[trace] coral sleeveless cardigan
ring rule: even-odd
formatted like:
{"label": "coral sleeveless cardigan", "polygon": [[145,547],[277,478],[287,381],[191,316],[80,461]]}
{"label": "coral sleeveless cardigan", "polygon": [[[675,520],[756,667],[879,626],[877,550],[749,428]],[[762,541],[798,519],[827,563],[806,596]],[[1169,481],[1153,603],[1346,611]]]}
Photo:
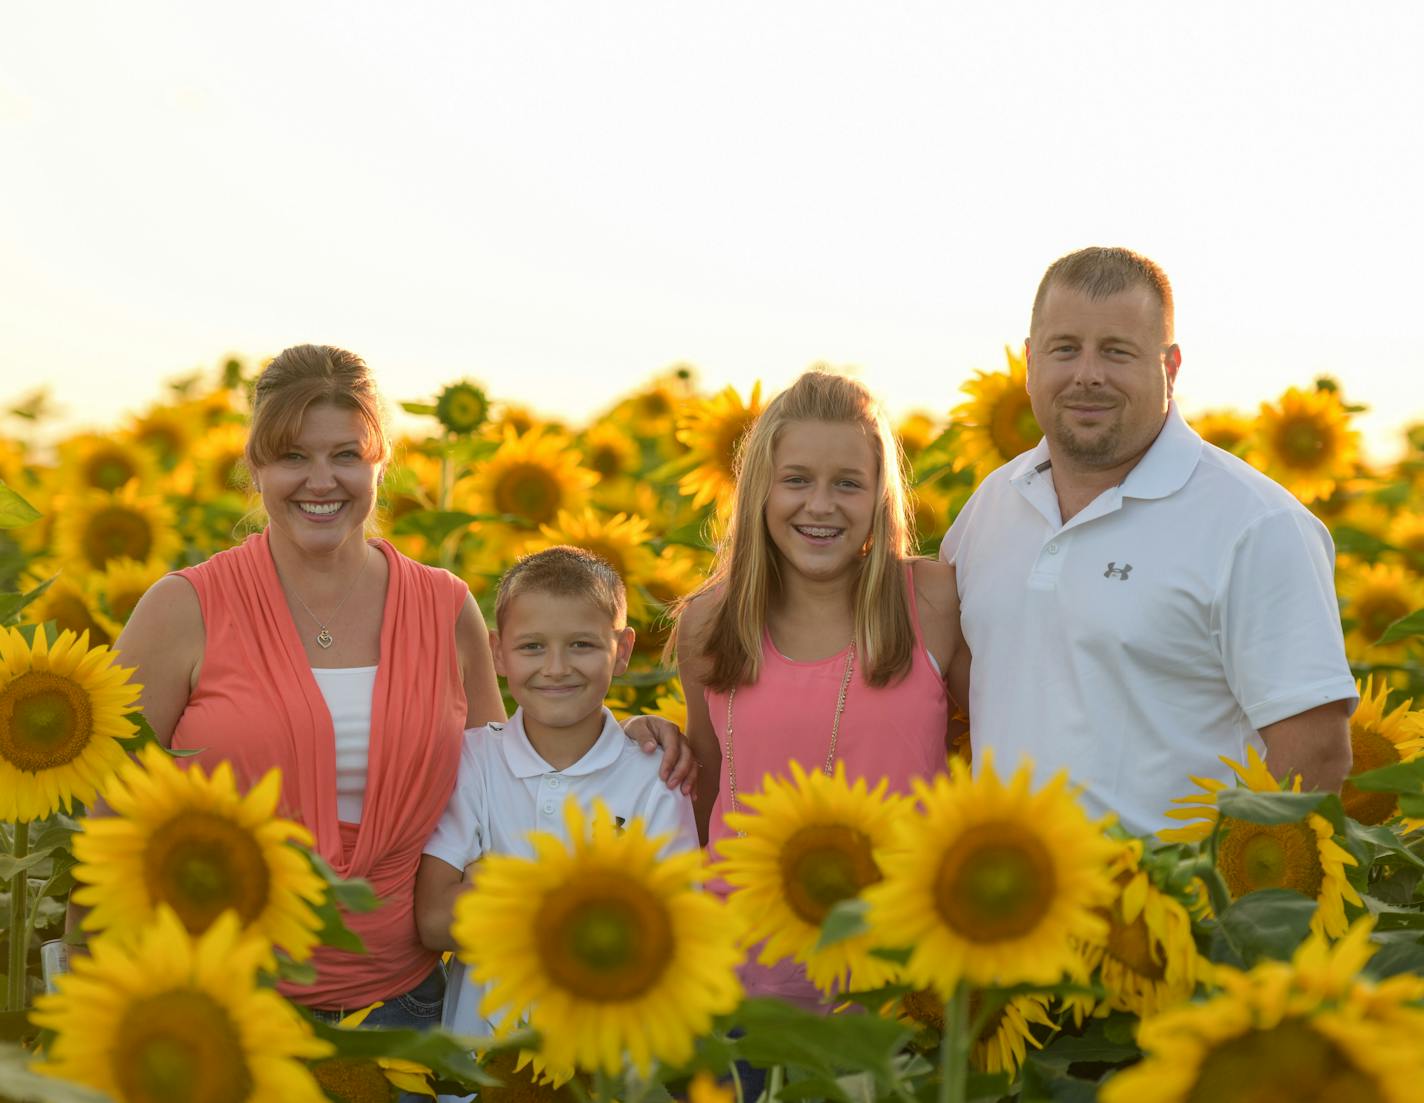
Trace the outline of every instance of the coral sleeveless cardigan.
{"label": "coral sleeveless cardigan", "polygon": [[444,810],[456,780],[467,701],[455,641],[455,625],[468,590],[450,573],[410,561],[382,540],[374,542],[390,566],[372,708],[368,781],[362,820],[358,825],[337,820],[334,726],[291,617],[264,532],[181,573],[197,591],[205,629],[204,655],[198,683],[174,731],[173,747],[203,750],[188,760],[211,770],[222,760],[230,763],[244,791],[275,765],[283,771],[281,813],[304,824],[313,834],[318,852],[342,876],[367,878],[383,905],[372,913],[345,917],[348,925],[364,941],[364,956],[319,947],[313,961],[319,977],[311,986],[283,986],[283,993],[313,1007],[354,1009],[409,991],[429,973],[439,957],[420,945],[413,916],[414,878],[423,846]]}

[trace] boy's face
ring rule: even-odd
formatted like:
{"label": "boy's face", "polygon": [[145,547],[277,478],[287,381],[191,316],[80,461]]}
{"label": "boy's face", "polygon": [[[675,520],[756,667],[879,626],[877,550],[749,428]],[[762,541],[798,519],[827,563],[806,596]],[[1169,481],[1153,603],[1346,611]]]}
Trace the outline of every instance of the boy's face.
{"label": "boy's face", "polygon": [[526,720],[543,729],[568,729],[599,715],[612,678],[626,670],[635,637],[632,628],[614,629],[609,617],[590,600],[531,591],[517,595],[507,606],[503,629],[489,634],[496,671],[507,680],[509,692],[525,712]]}

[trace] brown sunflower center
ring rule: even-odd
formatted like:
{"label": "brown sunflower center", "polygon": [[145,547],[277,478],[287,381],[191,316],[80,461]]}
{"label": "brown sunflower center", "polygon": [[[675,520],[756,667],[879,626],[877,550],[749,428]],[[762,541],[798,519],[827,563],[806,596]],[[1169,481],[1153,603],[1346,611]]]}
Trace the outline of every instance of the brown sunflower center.
{"label": "brown sunflower center", "polygon": [[123,505],[111,505],[96,511],[84,527],[81,540],[82,552],[89,563],[95,570],[102,570],[109,560],[125,556],[141,562],[149,558],[154,536],[148,520],[141,514]]}
{"label": "brown sunflower center", "polygon": [[1359,630],[1364,638],[1372,642],[1380,638],[1391,624],[1412,611],[1409,603],[1399,592],[1380,590],[1363,593],[1351,604],[1350,612],[1359,624]]}
{"label": "brown sunflower center", "polygon": [[790,837],[780,851],[780,869],[785,897],[792,910],[808,924],[819,927],[832,907],[838,902],[858,896],[862,889],[881,880],[882,875],[874,859],[869,838],[862,832],[846,825],[822,824],[803,827]]}
{"label": "brown sunflower center", "polygon": [[627,574],[625,555],[622,549],[617,547],[612,542],[596,538],[580,538],[569,542],[576,546],[590,552],[606,561],[618,574],[622,578],[626,578]]}
{"label": "brown sunflower center", "polygon": [[637,408],[640,415],[645,418],[654,419],[666,418],[673,411],[673,404],[669,395],[661,390],[652,390],[639,395],[637,399]]}
{"label": "brown sunflower center", "polygon": [[641,883],[620,875],[603,872],[576,877],[547,898],[535,918],[535,939],[544,968],[557,985],[576,997],[603,1003],[634,999],[655,986],[672,962],[675,948],[671,920],[664,902]]}
{"label": "brown sunflower center", "polygon": [[930,1028],[937,1032],[943,1032],[945,1003],[933,989],[915,989],[902,996],[902,1006],[905,1013],[914,1022]]}
{"label": "brown sunflower center", "polygon": [[84,467],[84,481],[89,486],[109,492],[119,489],[138,474],[137,468],[129,456],[117,449],[105,449],[96,452],[88,459]]}
{"label": "brown sunflower center", "polygon": [[548,523],[554,519],[562,498],[561,487],[555,475],[547,468],[538,464],[523,462],[513,464],[502,473],[494,488],[494,501],[498,512],[516,515],[536,524]]}
{"label": "brown sunflower center", "polygon": [[[1397,808],[1397,795],[1386,792],[1371,792],[1358,789],[1346,780],[1340,794],[1347,815],[1363,824],[1372,825],[1384,823],[1393,816]],[[1352,772],[1359,773],[1400,762],[1400,755],[1396,745],[1374,728],[1356,729],[1352,724],[1351,737],[1353,760]]]}
{"label": "brown sunflower center", "polygon": [[736,460],[740,450],[741,441],[755,419],[754,415],[747,411],[741,411],[727,417],[717,428],[714,450],[712,456],[721,474],[730,481],[734,476]]}
{"label": "brown sunflower center", "polygon": [[271,875],[260,844],[248,829],[222,816],[202,811],[187,811],[174,816],[154,831],[143,854],[145,883],[151,900],[170,904],[191,934],[204,932],[225,909],[234,908],[244,924],[254,921],[268,904]]}
{"label": "brown sunflower center", "polygon": [[572,1081],[556,1089],[547,1082],[537,1082],[532,1063],[527,1063],[521,1068],[516,1068],[520,1051],[507,1047],[490,1055],[482,1063],[483,1069],[502,1083],[495,1085],[485,1085],[480,1088],[479,1098],[484,1103],[571,1103],[579,1099]]}
{"label": "brown sunflower center", "polygon": [[374,1059],[355,1057],[338,1057],[318,1062],[311,1066],[312,1073],[327,1096],[338,1103],[392,1103],[400,1096]]}
{"label": "brown sunflower center", "polygon": [[76,759],[88,745],[93,733],[91,701],[83,688],[70,679],[47,671],[30,670],[12,680],[0,693],[0,755],[18,770],[33,773],[62,766]]}
{"label": "brown sunflower center", "polygon": [[1255,824],[1226,817],[1218,854],[1218,864],[1233,898],[1265,888],[1289,888],[1315,899],[1319,895],[1324,877],[1314,832],[1308,824],[1301,822],[1271,825]]}
{"label": "brown sunflower center", "polygon": [[1288,1100],[1294,1103],[1322,1103],[1349,1100],[1353,1103],[1382,1103],[1387,1098],[1380,1084],[1368,1073],[1355,1065],[1333,1042],[1298,1019],[1285,1019],[1272,1029],[1251,1031],[1219,1044],[1205,1054],[1186,1103],[1273,1103]]}
{"label": "brown sunflower center", "polygon": [[239,450],[232,450],[218,455],[213,459],[210,470],[211,489],[218,494],[230,492],[241,485],[241,465],[243,461],[243,453]]}
{"label": "brown sunflower center", "polygon": [[1308,414],[1284,418],[1277,427],[1274,436],[1274,441],[1278,455],[1287,466],[1304,469],[1313,469],[1333,454],[1334,434],[1329,426]]}
{"label": "brown sunflower center", "polygon": [[127,621],[137,603],[146,591],[147,587],[143,585],[114,586],[107,595],[107,601],[109,612],[114,619],[122,623]]}
{"label": "brown sunflower center", "polygon": [[1155,955],[1150,931],[1142,915],[1138,915],[1131,924],[1124,922],[1116,906],[1109,915],[1109,932],[1105,952],[1133,973],[1148,980],[1159,981],[1165,977],[1165,963]]}
{"label": "brown sunflower center", "polygon": [[239,1103],[250,1098],[253,1083],[239,1031],[226,1010],[207,994],[193,990],[175,989],[135,1001],[125,1012],[117,1030],[110,1058],[116,1082],[120,1085],[122,1098],[130,1103]]}
{"label": "brown sunflower center", "polygon": [[1035,446],[1043,435],[1033,413],[1027,392],[1021,389],[1010,389],[1003,394],[993,407],[988,426],[989,435],[994,447],[1002,459],[1007,460]]}
{"label": "brown sunflower center", "polygon": [[937,910],[946,923],[959,936],[973,942],[993,942],[1020,937],[1034,930],[1050,909],[1057,886],[1051,857],[1041,840],[1014,822],[985,823],[965,831],[944,856],[933,889]]}
{"label": "brown sunflower center", "polygon": [[592,448],[588,453],[587,460],[590,467],[604,479],[611,478],[623,473],[624,468],[623,455],[617,447],[609,444],[602,444]]}

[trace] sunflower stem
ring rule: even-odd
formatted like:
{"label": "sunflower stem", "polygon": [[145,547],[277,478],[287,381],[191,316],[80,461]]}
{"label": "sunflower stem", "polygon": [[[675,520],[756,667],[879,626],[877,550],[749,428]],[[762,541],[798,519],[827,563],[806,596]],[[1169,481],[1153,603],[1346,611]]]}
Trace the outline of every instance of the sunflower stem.
{"label": "sunflower stem", "polygon": [[[26,973],[30,927],[28,923],[26,900],[28,884],[28,871],[20,867],[13,875],[10,882],[10,913],[7,931],[9,944],[6,1010],[21,1011],[25,1008],[27,990]],[[17,820],[13,826],[12,853],[17,862],[25,858],[29,852],[29,822]]]}
{"label": "sunflower stem", "polygon": [[941,1043],[941,1076],[939,1103],[966,1103],[967,1073],[970,1037],[968,1032],[969,1024],[969,990],[961,981],[946,1002],[944,1018],[944,1032]]}

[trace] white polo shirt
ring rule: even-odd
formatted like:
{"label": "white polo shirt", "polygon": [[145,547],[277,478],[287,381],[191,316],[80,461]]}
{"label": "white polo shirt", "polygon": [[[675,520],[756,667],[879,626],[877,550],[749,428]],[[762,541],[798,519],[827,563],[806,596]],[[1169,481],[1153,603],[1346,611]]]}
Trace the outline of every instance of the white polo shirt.
{"label": "white polo shirt", "polygon": [[[423,851],[462,871],[486,852],[534,858],[527,833],[538,830],[568,839],[563,811],[566,798],[572,794],[586,811],[599,798],[614,816],[626,822],[638,817],[649,836],[670,835],[664,854],[696,849],[698,841],[691,800],[678,791],[669,790],[658,774],[661,757],[644,753],[605,707],[602,731],[592,748],[573,765],[555,771],[534,749],[524,730],[521,709],[506,723],[466,730],[457,783],[446,810]],[[459,1034],[488,1034],[492,1025],[477,1013],[483,989],[466,981],[464,964],[453,958],[441,1026]]]}
{"label": "white polo shirt", "polygon": [[1034,761],[1036,785],[1065,767],[1093,813],[1115,810],[1127,830],[1144,835],[1164,828],[1172,798],[1196,791],[1190,776],[1231,779],[1220,755],[1243,762],[1248,743],[1263,748],[1257,729],[1325,703],[1357,697],[1345,654],[1333,580],[1334,550],[1327,529],[1281,486],[1195,434],[1172,403],[1162,432],[1121,484],[1106,491],[1064,525],[1061,520],[1046,441],[988,476],[943,539],[941,558],[956,565],[963,631],[972,656],[970,714],[972,746],[993,749],[997,770],[1010,773],[1025,755]]}

